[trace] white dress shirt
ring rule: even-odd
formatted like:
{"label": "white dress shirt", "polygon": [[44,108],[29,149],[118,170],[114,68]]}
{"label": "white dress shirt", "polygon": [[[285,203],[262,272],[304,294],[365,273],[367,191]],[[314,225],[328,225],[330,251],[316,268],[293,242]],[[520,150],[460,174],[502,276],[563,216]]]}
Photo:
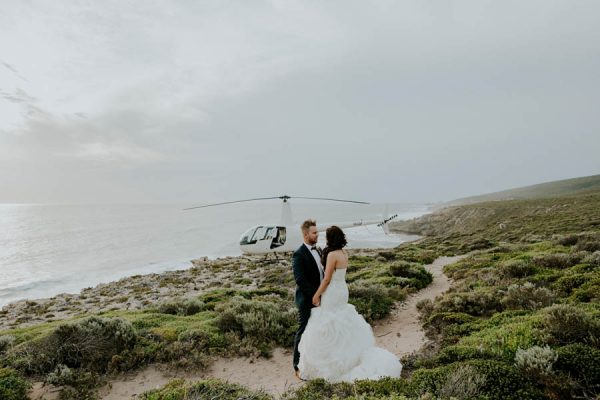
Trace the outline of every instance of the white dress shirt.
{"label": "white dress shirt", "polygon": [[322,281],[324,277],[324,268],[321,262],[321,258],[319,254],[316,250],[311,250],[312,246],[306,243],[304,243],[312,255],[316,262],[319,270],[320,272],[320,281]]}

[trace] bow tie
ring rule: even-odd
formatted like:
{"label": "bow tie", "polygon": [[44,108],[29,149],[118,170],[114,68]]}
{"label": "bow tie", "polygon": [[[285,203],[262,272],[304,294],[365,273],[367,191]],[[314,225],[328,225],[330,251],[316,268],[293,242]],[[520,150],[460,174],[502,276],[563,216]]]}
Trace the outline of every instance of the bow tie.
{"label": "bow tie", "polygon": [[316,246],[312,246],[311,249],[312,250],[318,251]]}

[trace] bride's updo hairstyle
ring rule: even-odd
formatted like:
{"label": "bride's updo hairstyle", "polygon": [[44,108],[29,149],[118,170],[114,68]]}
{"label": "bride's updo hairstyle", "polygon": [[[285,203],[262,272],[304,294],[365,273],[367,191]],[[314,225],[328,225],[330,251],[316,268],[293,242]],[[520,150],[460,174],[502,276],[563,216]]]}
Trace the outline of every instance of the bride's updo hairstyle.
{"label": "bride's updo hairstyle", "polygon": [[324,267],[326,264],[327,257],[330,252],[344,248],[347,244],[346,237],[342,229],[334,225],[329,227],[326,231],[326,235],[327,247],[323,250],[322,255],[321,262]]}

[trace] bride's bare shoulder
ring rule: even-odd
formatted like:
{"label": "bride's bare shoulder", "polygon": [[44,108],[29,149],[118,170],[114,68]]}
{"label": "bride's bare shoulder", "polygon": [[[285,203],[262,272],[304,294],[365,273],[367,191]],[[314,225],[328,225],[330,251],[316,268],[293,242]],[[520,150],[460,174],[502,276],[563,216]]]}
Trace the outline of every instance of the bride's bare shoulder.
{"label": "bride's bare shoulder", "polygon": [[348,263],[348,252],[343,249],[339,249],[337,250],[336,250],[331,253],[335,258],[337,262],[337,268],[343,268],[347,267]]}

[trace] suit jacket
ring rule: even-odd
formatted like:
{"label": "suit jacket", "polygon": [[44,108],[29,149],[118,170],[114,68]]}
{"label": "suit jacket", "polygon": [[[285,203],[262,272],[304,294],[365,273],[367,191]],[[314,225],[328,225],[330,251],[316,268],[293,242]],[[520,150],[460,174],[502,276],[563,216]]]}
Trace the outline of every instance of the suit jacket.
{"label": "suit jacket", "polygon": [[297,286],[295,296],[295,303],[300,308],[313,308],[312,299],[317,290],[320,285],[320,271],[316,262],[311,252],[304,243],[294,252],[292,259],[292,263],[294,275]]}

